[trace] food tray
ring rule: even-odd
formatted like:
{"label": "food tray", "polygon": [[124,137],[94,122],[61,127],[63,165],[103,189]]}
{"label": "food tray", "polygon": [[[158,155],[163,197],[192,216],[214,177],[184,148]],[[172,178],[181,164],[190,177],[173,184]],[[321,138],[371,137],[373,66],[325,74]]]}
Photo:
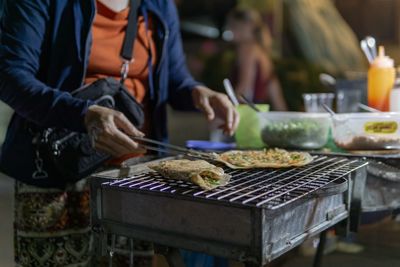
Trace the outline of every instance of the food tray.
{"label": "food tray", "polygon": [[338,114],[333,117],[333,137],[336,144],[339,147],[346,150],[377,150],[400,149],[400,113],[380,112],[382,113],[358,113]]}

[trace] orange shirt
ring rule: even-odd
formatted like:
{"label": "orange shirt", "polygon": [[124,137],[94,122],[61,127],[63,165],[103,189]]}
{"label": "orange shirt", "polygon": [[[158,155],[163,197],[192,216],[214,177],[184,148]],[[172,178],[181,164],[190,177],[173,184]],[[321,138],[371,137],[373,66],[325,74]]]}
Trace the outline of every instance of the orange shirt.
{"label": "orange shirt", "polygon": [[[92,27],[92,44],[88,67],[85,79],[85,84],[89,84],[99,79],[109,77],[114,77],[119,80],[121,76],[120,72],[122,63],[120,56],[122,46],[125,35],[125,30],[128,22],[129,8],[119,12],[114,11],[98,1],[96,1],[97,7],[97,12]],[[128,76],[125,82],[125,85],[129,92],[135,97],[138,102],[143,104],[146,118],[144,127],[141,129],[145,134],[149,134],[150,130],[149,113],[146,97],[148,89],[148,70],[149,50],[152,54],[152,64],[155,65],[156,61],[156,50],[153,37],[154,29],[151,17],[149,15],[149,26],[146,31],[145,21],[143,16],[138,16],[138,27],[137,34],[134,46],[133,56],[134,60],[130,65]],[[118,165],[125,160],[138,155],[136,154],[130,154],[114,160],[107,163],[113,165]]]}
{"label": "orange shirt", "polygon": [[[92,39],[93,39],[87,72],[85,80],[85,84],[91,83],[98,79],[109,77],[113,77],[120,79],[121,62],[120,54],[124,38],[128,20],[129,8],[119,12],[114,11],[98,1],[96,1],[97,5],[97,13],[94,20],[92,28]],[[148,70],[149,48],[152,54],[153,65],[155,64],[156,56],[156,51],[153,36],[154,31],[151,17],[149,17],[149,28],[146,32],[146,26],[143,16],[138,16],[138,27],[137,36],[134,45],[134,60],[130,65],[130,69],[125,84],[129,92],[135,97],[138,102],[142,102],[145,98],[148,86]]]}

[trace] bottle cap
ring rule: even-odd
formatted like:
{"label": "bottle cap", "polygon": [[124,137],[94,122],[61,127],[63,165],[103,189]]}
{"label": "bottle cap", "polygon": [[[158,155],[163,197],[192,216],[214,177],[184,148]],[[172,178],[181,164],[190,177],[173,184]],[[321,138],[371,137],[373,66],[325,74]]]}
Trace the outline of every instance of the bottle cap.
{"label": "bottle cap", "polygon": [[385,50],[383,46],[379,46],[378,55],[374,60],[371,65],[378,68],[393,68],[394,66],[394,60],[389,57],[385,55]]}

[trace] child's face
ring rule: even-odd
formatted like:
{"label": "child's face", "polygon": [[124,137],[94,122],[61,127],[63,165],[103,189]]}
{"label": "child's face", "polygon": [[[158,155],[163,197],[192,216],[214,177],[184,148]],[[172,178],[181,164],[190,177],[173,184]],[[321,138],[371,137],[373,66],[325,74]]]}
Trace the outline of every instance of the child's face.
{"label": "child's face", "polygon": [[236,43],[247,42],[252,41],[254,37],[254,26],[250,22],[234,20],[233,19],[229,21],[228,20],[227,29],[231,31],[233,35],[233,37],[232,41]]}

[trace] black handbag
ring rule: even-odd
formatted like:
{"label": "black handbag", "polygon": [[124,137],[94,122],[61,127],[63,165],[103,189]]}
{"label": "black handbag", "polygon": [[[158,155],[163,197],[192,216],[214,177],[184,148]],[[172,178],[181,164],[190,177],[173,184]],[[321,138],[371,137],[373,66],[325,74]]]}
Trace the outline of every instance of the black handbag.
{"label": "black handbag", "polygon": [[[36,145],[36,156],[35,161],[36,169],[32,175],[32,179],[46,179],[55,175],[65,183],[74,182],[88,176],[95,171],[105,162],[112,157],[105,153],[97,151],[93,148],[89,134],[74,132],[66,129],[48,128],[37,132],[32,142]],[[122,79],[119,81],[113,78],[106,78],[98,80],[91,84],[78,89],[71,93],[75,97],[86,100],[93,100],[95,104],[121,111],[137,128],[141,128],[144,123],[144,114],[142,105],[138,103],[134,97],[125,89],[124,84],[133,56],[133,47],[136,36],[137,28],[137,14],[140,1],[136,0],[131,0],[130,11],[121,54],[123,60],[121,73]]]}

